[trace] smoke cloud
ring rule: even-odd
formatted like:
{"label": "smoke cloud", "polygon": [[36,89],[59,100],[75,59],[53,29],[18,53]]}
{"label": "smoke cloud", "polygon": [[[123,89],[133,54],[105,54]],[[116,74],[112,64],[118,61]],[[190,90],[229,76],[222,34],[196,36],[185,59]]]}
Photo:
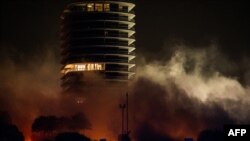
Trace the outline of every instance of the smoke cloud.
{"label": "smoke cloud", "polygon": [[96,139],[104,137],[116,139],[113,134],[119,132],[116,128],[119,128],[120,122],[113,123],[113,121],[119,121],[120,115],[118,106],[120,102],[120,95],[125,88],[117,88],[111,84],[107,84],[97,75],[90,76],[93,80],[89,81],[83,94],[66,95],[62,93],[60,86],[60,64],[58,56],[55,52],[56,49],[51,46],[46,46],[42,50],[34,51],[34,55],[27,56],[27,54],[21,54],[21,53],[6,47],[1,54],[1,60],[2,68],[6,68],[0,70],[0,75],[1,79],[0,84],[0,100],[1,104],[0,109],[2,111],[8,111],[13,120],[13,124],[16,124],[23,133],[26,138],[25,141],[30,141],[32,132],[32,124],[37,117],[41,116],[46,117],[50,116],[63,117],[70,117],[78,113],[84,113],[91,125],[91,129],[85,130],[83,131],[86,135]]}
{"label": "smoke cloud", "polygon": [[234,65],[230,62],[217,50],[215,45],[212,45],[204,49],[191,49],[184,45],[178,45],[170,60],[165,63],[157,62],[149,63],[138,67],[137,80],[135,81],[132,89],[133,93],[132,97],[133,107],[135,137],[138,141],[153,140],[150,138],[159,138],[159,140],[182,140],[186,137],[191,137],[196,138],[200,132],[206,129],[222,130],[223,124],[244,123],[250,123],[249,104],[250,97],[249,97],[250,90],[248,85],[243,85],[235,78],[221,74],[226,71],[222,67],[233,69]]}
{"label": "smoke cloud", "polygon": [[[84,134],[96,139],[105,137],[109,140],[116,140],[121,128],[120,126],[121,118],[120,110],[118,106],[123,100],[121,95],[129,91],[130,107],[130,117],[129,121],[131,129],[131,134],[134,139],[138,141],[150,141],[154,140],[177,141],[182,140],[186,137],[201,138],[206,134],[205,130],[217,130],[221,131],[223,124],[230,123],[250,123],[250,117],[250,99],[249,94],[250,90],[248,81],[242,81],[237,77],[229,74],[238,71],[236,63],[232,62],[218,50],[215,44],[205,48],[196,49],[180,44],[174,47],[169,59],[162,61],[147,62],[142,58],[138,58],[137,75],[131,84],[129,88],[123,87],[116,87],[111,84],[107,84],[101,79],[97,82],[90,82],[83,95],[62,95],[60,87],[60,69],[59,60],[53,50],[38,52],[34,56],[22,58],[22,56],[12,52],[12,56],[18,55],[18,57],[3,57],[1,64],[3,69],[0,70],[0,99],[1,105],[0,110],[8,111],[14,122],[24,134],[27,141],[31,135],[31,130],[32,124],[38,116],[46,116],[53,115],[57,117],[69,117],[80,112],[84,113],[92,126],[91,129],[84,131]],[[249,69],[245,67],[243,80],[249,80]],[[241,65],[245,65],[249,60],[247,56]],[[96,87],[97,84],[103,87]]]}
{"label": "smoke cloud", "polygon": [[[30,136],[31,130],[31,125],[33,121],[38,115],[45,114],[50,114],[54,113],[59,114],[63,114],[59,107],[60,103],[58,99],[60,99],[59,94],[58,96],[60,86],[58,81],[59,77],[58,73],[59,67],[57,59],[55,54],[51,49],[47,51],[45,47],[44,50],[38,51],[34,51],[35,55],[26,56],[20,52],[16,52],[12,47],[6,46],[1,54],[1,60],[2,68],[0,71],[0,77],[2,78],[0,82],[0,97],[1,105],[0,110],[4,111],[8,111],[14,123],[19,127],[26,137]],[[49,48],[50,46],[46,46]]]}

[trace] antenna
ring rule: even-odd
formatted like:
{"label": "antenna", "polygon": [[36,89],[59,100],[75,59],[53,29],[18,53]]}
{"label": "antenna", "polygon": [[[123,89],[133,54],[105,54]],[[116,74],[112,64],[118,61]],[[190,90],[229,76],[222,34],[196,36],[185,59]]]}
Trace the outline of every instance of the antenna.
{"label": "antenna", "polygon": [[124,104],[120,104],[119,106],[122,112],[122,130],[121,134],[124,134],[124,111],[126,107],[126,105]]}
{"label": "antenna", "polygon": [[129,126],[128,128],[129,122],[129,116],[128,107],[129,109],[128,104],[128,93],[126,93],[126,112],[127,118],[126,116],[127,119],[126,120],[127,128],[126,126],[127,130],[126,128],[126,134],[129,134]]}
{"label": "antenna", "polygon": [[[118,136],[118,140],[121,141],[130,141],[129,132],[129,118],[128,103],[129,105],[128,98],[128,93],[126,93],[126,104],[120,104],[119,106],[122,112],[122,131],[120,135]],[[126,128],[124,131],[124,120],[126,123]],[[126,107],[126,112],[125,114],[127,115],[124,115],[125,109]]]}

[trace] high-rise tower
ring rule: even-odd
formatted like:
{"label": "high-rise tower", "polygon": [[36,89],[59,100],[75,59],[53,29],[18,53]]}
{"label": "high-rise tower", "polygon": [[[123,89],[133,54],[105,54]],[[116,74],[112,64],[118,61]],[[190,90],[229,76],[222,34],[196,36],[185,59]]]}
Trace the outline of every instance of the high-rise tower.
{"label": "high-rise tower", "polygon": [[126,82],[134,76],[135,72],[135,44],[135,28],[134,30],[135,23],[134,19],[135,15],[133,10],[135,6],[130,0],[94,0],[90,1],[84,0],[79,0],[68,5],[61,16],[61,57],[62,55],[61,63],[63,66],[61,72],[63,73],[62,80],[62,86],[65,91],[78,91],[86,82],[86,76],[90,73],[100,74],[106,81]]}

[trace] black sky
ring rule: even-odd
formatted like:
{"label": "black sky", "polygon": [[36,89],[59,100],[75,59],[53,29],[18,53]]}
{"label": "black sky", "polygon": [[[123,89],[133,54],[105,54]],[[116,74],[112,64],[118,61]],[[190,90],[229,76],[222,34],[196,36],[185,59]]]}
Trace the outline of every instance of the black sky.
{"label": "black sky", "polygon": [[[249,39],[250,35],[250,26],[249,15],[250,9],[247,1],[239,0],[226,0],[222,1],[214,0],[136,0],[137,7],[136,8],[136,32],[136,40],[137,54],[142,54],[148,61],[157,60],[161,60],[167,54],[161,50],[168,50],[173,43],[177,42],[181,42],[192,48],[199,48],[207,46],[213,42],[217,43],[220,50],[233,60],[238,61],[243,57],[250,57],[250,43]],[[3,54],[5,50],[14,50],[25,56],[33,55],[37,52],[45,50],[43,45],[52,45],[57,53],[59,46],[59,18],[63,9],[70,0],[1,0],[1,45],[0,50]]]}
{"label": "black sky", "polygon": [[217,42],[222,49],[232,57],[237,57],[244,54],[246,55],[250,53],[249,45],[249,27],[250,23],[248,14],[250,10],[247,3],[243,1],[236,1],[196,0],[176,1],[172,0],[150,1],[145,2],[141,0],[137,2],[137,34],[138,40],[137,45],[138,48],[142,47],[143,49],[155,52],[157,47],[162,47],[164,43],[167,44],[173,40],[179,40],[192,47],[200,47],[205,46],[213,42]]}
{"label": "black sky", "polygon": [[[157,60],[166,62],[169,57],[168,51],[171,52],[172,46],[177,43],[182,43],[186,45],[190,48],[208,48],[212,42],[216,44],[218,48],[231,62],[235,63],[235,68],[229,74],[223,73],[232,76],[239,76],[242,80],[248,73],[247,82],[249,83],[250,72],[245,73],[250,70],[249,64],[250,58],[250,20],[249,16],[250,10],[250,6],[246,0],[226,0],[222,1],[218,0],[135,0],[137,5],[135,10],[136,14],[136,53],[144,57],[148,62]],[[22,64],[17,66],[27,71],[25,63],[32,61],[33,57],[43,57],[43,52],[49,50],[54,51],[58,58],[58,66],[59,64],[59,49],[60,43],[59,39],[60,23],[60,16],[64,8],[72,0],[1,0],[0,25],[0,66],[7,70],[6,71],[10,70],[6,64],[2,65],[3,60],[10,58],[17,64]],[[139,88],[138,94],[145,93],[149,94],[148,100],[152,102],[151,95],[155,93],[160,94],[164,94],[158,87],[147,87],[147,82],[144,84],[139,82],[137,87]],[[177,106],[183,107],[183,101],[187,102],[186,99],[180,101],[177,93],[174,103],[176,107],[176,100],[181,102]],[[160,105],[160,111],[162,103],[163,110],[172,106],[165,106],[165,103],[153,102]],[[161,102],[166,95],[158,97]],[[230,105],[236,105],[242,103],[238,101]],[[194,107],[200,107],[203,114],[202,106],[198,106],[194,105]],[[41,76],[31,78],[36,80]],[[193,112],[193,107],[187,110]],[[211,117],[217,122],[218,118]],[[25,83],[32,79],[25,79]],[[223,64],[218,64],[227,69]],[[14,74],[9,79],[15,78]],[[137,98],[143,102],[141,97]],[[44,101],[39,99],[39,103]],[[48,74],[54,74],[53,71]],[[3,104],[4,100],[0,99]],[[44,81],[49,84],[51,82]],[[160,114],[163,112],[155,112]],[[19,102],[23,105],[24,102]],[[244,108],[244,105],[239,106]],[[220,111],[217,113],[224,113]],[[243,80],[239,81],[244,83]],[[244,58],[247,58],[244,62]],[[171,104],[169,101],[167,104]],[[33,108],[28,104],[29,107]]]}

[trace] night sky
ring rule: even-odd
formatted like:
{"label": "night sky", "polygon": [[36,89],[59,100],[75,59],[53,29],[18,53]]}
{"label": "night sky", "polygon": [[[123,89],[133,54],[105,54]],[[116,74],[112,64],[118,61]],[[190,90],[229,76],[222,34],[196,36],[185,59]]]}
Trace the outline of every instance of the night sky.
{"label": "night sky", "polygon": [[209,0],[173,1],[169,0],[149,1],[146,2],[141,0],[142,1],[137,1],[137,41],[138,39],[137,45],[139,52],[142,50],[149,50],[157,54],[158,47],[162,47],[165,44],[171,44],[172,41],[178,40],[183,42],[191,47],[203,47],[213,42],[217,43],[219,47],[231,57],[236,58],[241,57],[241,55],[249,55],[250,51],[249,46],[249,23],[250,23],[248,14],[249,12],[248,4],[243,1],[223,1]]}
{"label": "night sky", "polygon": [[[248,1],[238,0],[227,0],[223,1],[209,0],[150,0],[136,0],[136,45],[138,58],[143,57],[147,62],[154,61],[160,61],[165,62],[171,58],[173,51],[173,46],[180,43],[185,45],[189,48],[205,48],[215,43],[217,48],[227,59],[227,60],[235,65],[234,69],[227,70],[217,69],[222,73],[229,76],[238,77],[244,83],[244,73],[248,67],[244,64],[247,64],[250,56],[250,43],[249,39],[250,35],[250,22],[248,13],[250,12]],[[71,0],[50,1],[52,0],[35,0],[37,1],[27,0],[23,1],[17,0],[1,0],[1,44],[0,48],[1,58],[5,56],[9,57],[20,65],[20,62],[26,63],[26,59],[51,49],[58,58],[58,64],[60,59],[59,52],[60,41],[59,39],[60,27],[60,15],[65,7]]]}
{"label": "night sky", "polygon": [[[203,127],[203,121],[207,126],[221,124],[221,121],[230,121],[235,115],[235,111],[241,110],[240,114],[235,116],[245,117],[242,122],[250,122],[249,108],[245,111],[243,107],[249,107],[250,65],[250,21],[249,14],[250,10],[248,2],[244,0],[226,0],[222,1],[216,0],[136,0],[136,50],[138,61],[138,66],[142,65],[139,80],[135,82],[134,89],[135,92],[134,99],[135,106],[134,111],[143,117],[146,122],[161,126],[165,122],[168,130],[168,122],[172,124],[172,127],[176,127],[176,123],[187,125],[197,124],[196,129]],[[23,106],[24,110],[36,111],[40,114],[53,112],[53,110],[44,108],[44,104],[52,97],[48,94],[54,87],[56,91],[59,86],[58,81],[60,81],[59,75],[60,57],[59,53],[60,43],[59,37],[60,33],[60,16],[63,10],[71,0],[1,0],[1,25],[0,65],[6,69],[0,69],[0,76],[3,81],[0,81],[0,102],[2,107],[14,111],[20,111],[14,107]],[[182,66],[178,68],[187,69],[185,73],[177,71],[177,75],[173,79],[167,68],[177,68],[181,61],[178,62],[178,57],[173,55],[179,46],[186,46],[184,51],[191,52],[189,57],[198,63],[193,66],[199,66],[199,63],[209,65],[214,66],[208,82],[204,73],[207,69],[205,65],[201,67],[204,70],[197,74],[193,73],[188,74],[188,70],[191,65],[186,68]],[[31,111],[27,117],[22,113],[16,117],[25,120],[35,115]],[[54,55],[52,60],[44,57],[48,51]],[[149,133],[146,131],[138,131],[148,125],[143,123],[140,127],[137,132]],[[199,57],[202,50],[206,52],[207,58]],[[192,119],[203,119],[201,123],[197,120],[197,123],[193,123]],[[211,98],[212,103],[203,102],[207,99]],[[209,51],[210,46],[215,46],[215,50]],[[137,138],[144,137],[145,134],[138,134]],[[33,93],[40,95],[33,99]],[[61,111],[61,108],[54,108],[54,111]],[[21,119],[19,125],[26,124]],[[172,63],[165,63],[175,58]],[[170,98],[166,101],[162,100],[167,97]],[[177,110],[171,113],[165,111]],[[47,94],[44,99],[43,91]],[[145,110],[137,109],[142,106]],[[215,75],[218,71],[222,75]],[[31,80],[35,84],[28,84]],[[205,98],[199,94],[203,92]],[[176,129],[183,129],[182,125]],[[39,105],[33,109],[34,104]],[[31,130],[26,129],[25,134]],[[213,58],[214,54],[220,55]],[[50,103],[56,103],[52,99]],[[138,118],[138,124],[142,119]],[[20,88],[15,91],[15,87]],[[153,121],[163,121],[158,123]],[[154,64],[155,61],[160,64]],[[188,64],[193,62],[184,62]],[[35,67],[33,69],[26,67]],[[237,106],[232,108],[231,105]],[[154,111],[156,114],[151,115]],[[234,99],[234,96],[239,98]],[[211,93],[213,97],[209,96]]]}
{"label": "night sky", "polygon": [[[216,42],[221,50],[227,55],[234,60],[239,59],[244,56],[249,56],[250,50],[249,48],[250,44],[249,38],[250,31],[249,27],[250,23],[248,13],[250,12],[249,5],[246,1],[232,0],[227,1],[205,0],[191,0],[187,1],[173,0],[156,0],[152,1],[140,0],[135,1],[137,5],[136,10],[136,24],[137,53],[142,54],[149,60],[161,59],[165,58],[161,51],[169,45],[170,46],[176,42],[181,42],[191,47],[197,48],[206,46],[212,42]],[[7,46],[16,49],[24,54],[29,53],[33,54],[33,52],[42,50],[44,49],[40,46],[44,44],[49,44],[54,46],[57,51],[59,47],[59,18],[63,9],[70,0],[50,1],[52,0],[35,0],[37,1],[27,0],[23,1],[17,0],[1,0],[1,50]]]}

